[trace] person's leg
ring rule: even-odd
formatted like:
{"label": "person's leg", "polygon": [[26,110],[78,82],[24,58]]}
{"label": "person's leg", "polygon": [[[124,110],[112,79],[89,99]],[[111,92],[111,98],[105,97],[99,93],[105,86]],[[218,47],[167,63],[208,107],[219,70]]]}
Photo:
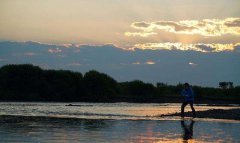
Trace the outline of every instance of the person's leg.
{"label": "person's leg", "polygon": [[190,102],[190,106],[193,114],[193,117],[196,117],[196,113],[194,107],[193,106],[193,102],[194,101]]}
{"label": "person's leg", "polygon": [[185,102],[182,103],[181,110],[181,117],[184,117],[184,110],[185,106],[189,103],[185,101]]}

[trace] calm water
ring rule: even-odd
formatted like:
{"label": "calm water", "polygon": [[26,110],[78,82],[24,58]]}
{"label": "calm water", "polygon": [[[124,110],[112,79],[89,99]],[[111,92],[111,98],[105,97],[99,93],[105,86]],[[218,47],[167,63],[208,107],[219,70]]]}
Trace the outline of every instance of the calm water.
{"label": "calm water", "polygon": [[[188,119],[183,121],[177,118],[160,118],[156,115],[178,112],[180,104],[144,104],[122,103],[71,103],[78,106],[64,106],[70,103],[68,103],[0,103],[0,115],[38,116],[51,117],[63,117],[59,118],[30,119],[26,120],[21,118],[8,119],[0,118],[0,142],[115,142],[119,143],[134,142],[188,142],[240,142],[240,138],[239,134],[240,128],[240,122],[236,121],[219,120],[197,119],[192,120]],[[214,107],[201,105],[196,107],[196,110],[204,110],[216,108],[226,109],[231,107]],[[65,118],[75,118],[70,120]]]}

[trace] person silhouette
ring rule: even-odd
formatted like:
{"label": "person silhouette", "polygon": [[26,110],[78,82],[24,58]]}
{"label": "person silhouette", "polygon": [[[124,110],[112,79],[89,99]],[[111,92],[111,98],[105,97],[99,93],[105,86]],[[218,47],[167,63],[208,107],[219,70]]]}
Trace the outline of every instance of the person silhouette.
{"label": "person silhouette", "polygon": [[181,120],[181,126],[183,130],[183,136],[182,134],[183,141],[186,141],[193,138],[193,127],[195,122],[192,120],[191,119],[191,123],[189,125],[185,124],[185,121],[183,120]]}
{"label": "person silhouette", "polygon": [[185,101],[182,103],[181,108],[181,117],[184,117],[184,109],[186,105],[187,107],[187,103],[188,105],[189,103],[192,110],[192,113],[194,118],[196,117],[196,113],[194,107],[193,108],[194,97],[194,93],[192,89],[188,83],[185,83],[184,85],[184,89],[182,90],[181,95],[185,96]]}

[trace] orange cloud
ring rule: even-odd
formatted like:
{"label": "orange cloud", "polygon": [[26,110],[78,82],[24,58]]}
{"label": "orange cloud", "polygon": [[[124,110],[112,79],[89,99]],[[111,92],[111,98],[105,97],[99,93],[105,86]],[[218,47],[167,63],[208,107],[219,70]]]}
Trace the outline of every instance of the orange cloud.
{"label": "orange cloud", "polygon": [[138,62],[135,62],[131,64],[137,65],[140,65],[142,63]]}
{"label": "orange cloud", "polygon": [[127,37],[134,36],[135,37],[136,36],[147,37],[151,35],[155,35],[158,33],[152,32],[125,32],[125,36],[129,36]]}
{"label": "orange cloud", "polygon": [[146,63],[146,64],[151,65],[155,64],[155,62],[151,60],[148,60]]}
{"label": "orange cloud", "polygon": [[48,52],[53,53],[58,53],[62,52],[62,50],[58,48],[53,48],[55,49],[51,48],[53,49],[48,49]]}
{"label": "orange cloud", "polygon": [[133,48],[131,48],[132,50],[136,49],[149,50],[176,50],[187,51],[189,50],[201,52],[217,52],[230,51],[234,51],[239,45],[240,47],[240,43],[232,44],[222,44],[216,43],[206,44],[202,43],[192,44],[174,43],[166,42],[168,43],[149,43],[139,44],[135,44]]}
{"label": "orange cloud", "polygon": [[212,19],[194,20],[190,20],[176,21],[178,22],[172,21],[161,21],[146,23],[148,22],[135,22],[131,24],[131,27],[136,30],[140,30],[140,32],[125,32],[125,36],[137,36],[146,37],[160,33],[159,32],[159,30],[163,30],[167,32],[178,34],[183,34],[192,35],[197,34],[203,36],[221,36],[227,34],[236,35],[240,35],[240,18],[227,18],[225,19]]}

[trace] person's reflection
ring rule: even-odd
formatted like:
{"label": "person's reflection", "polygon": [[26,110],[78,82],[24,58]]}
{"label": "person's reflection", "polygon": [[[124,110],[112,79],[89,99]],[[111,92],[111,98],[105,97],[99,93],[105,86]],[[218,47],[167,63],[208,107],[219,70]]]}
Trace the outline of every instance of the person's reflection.
{"label": "person's reflection", "polygon": [[182,138],[183,136],[183,141],[186,141],[193,138],[193,130],[194,122],[192,119],[189,125],[186,124],[184,120],[181,120],[181,126],[183,130],[183,134]]}

